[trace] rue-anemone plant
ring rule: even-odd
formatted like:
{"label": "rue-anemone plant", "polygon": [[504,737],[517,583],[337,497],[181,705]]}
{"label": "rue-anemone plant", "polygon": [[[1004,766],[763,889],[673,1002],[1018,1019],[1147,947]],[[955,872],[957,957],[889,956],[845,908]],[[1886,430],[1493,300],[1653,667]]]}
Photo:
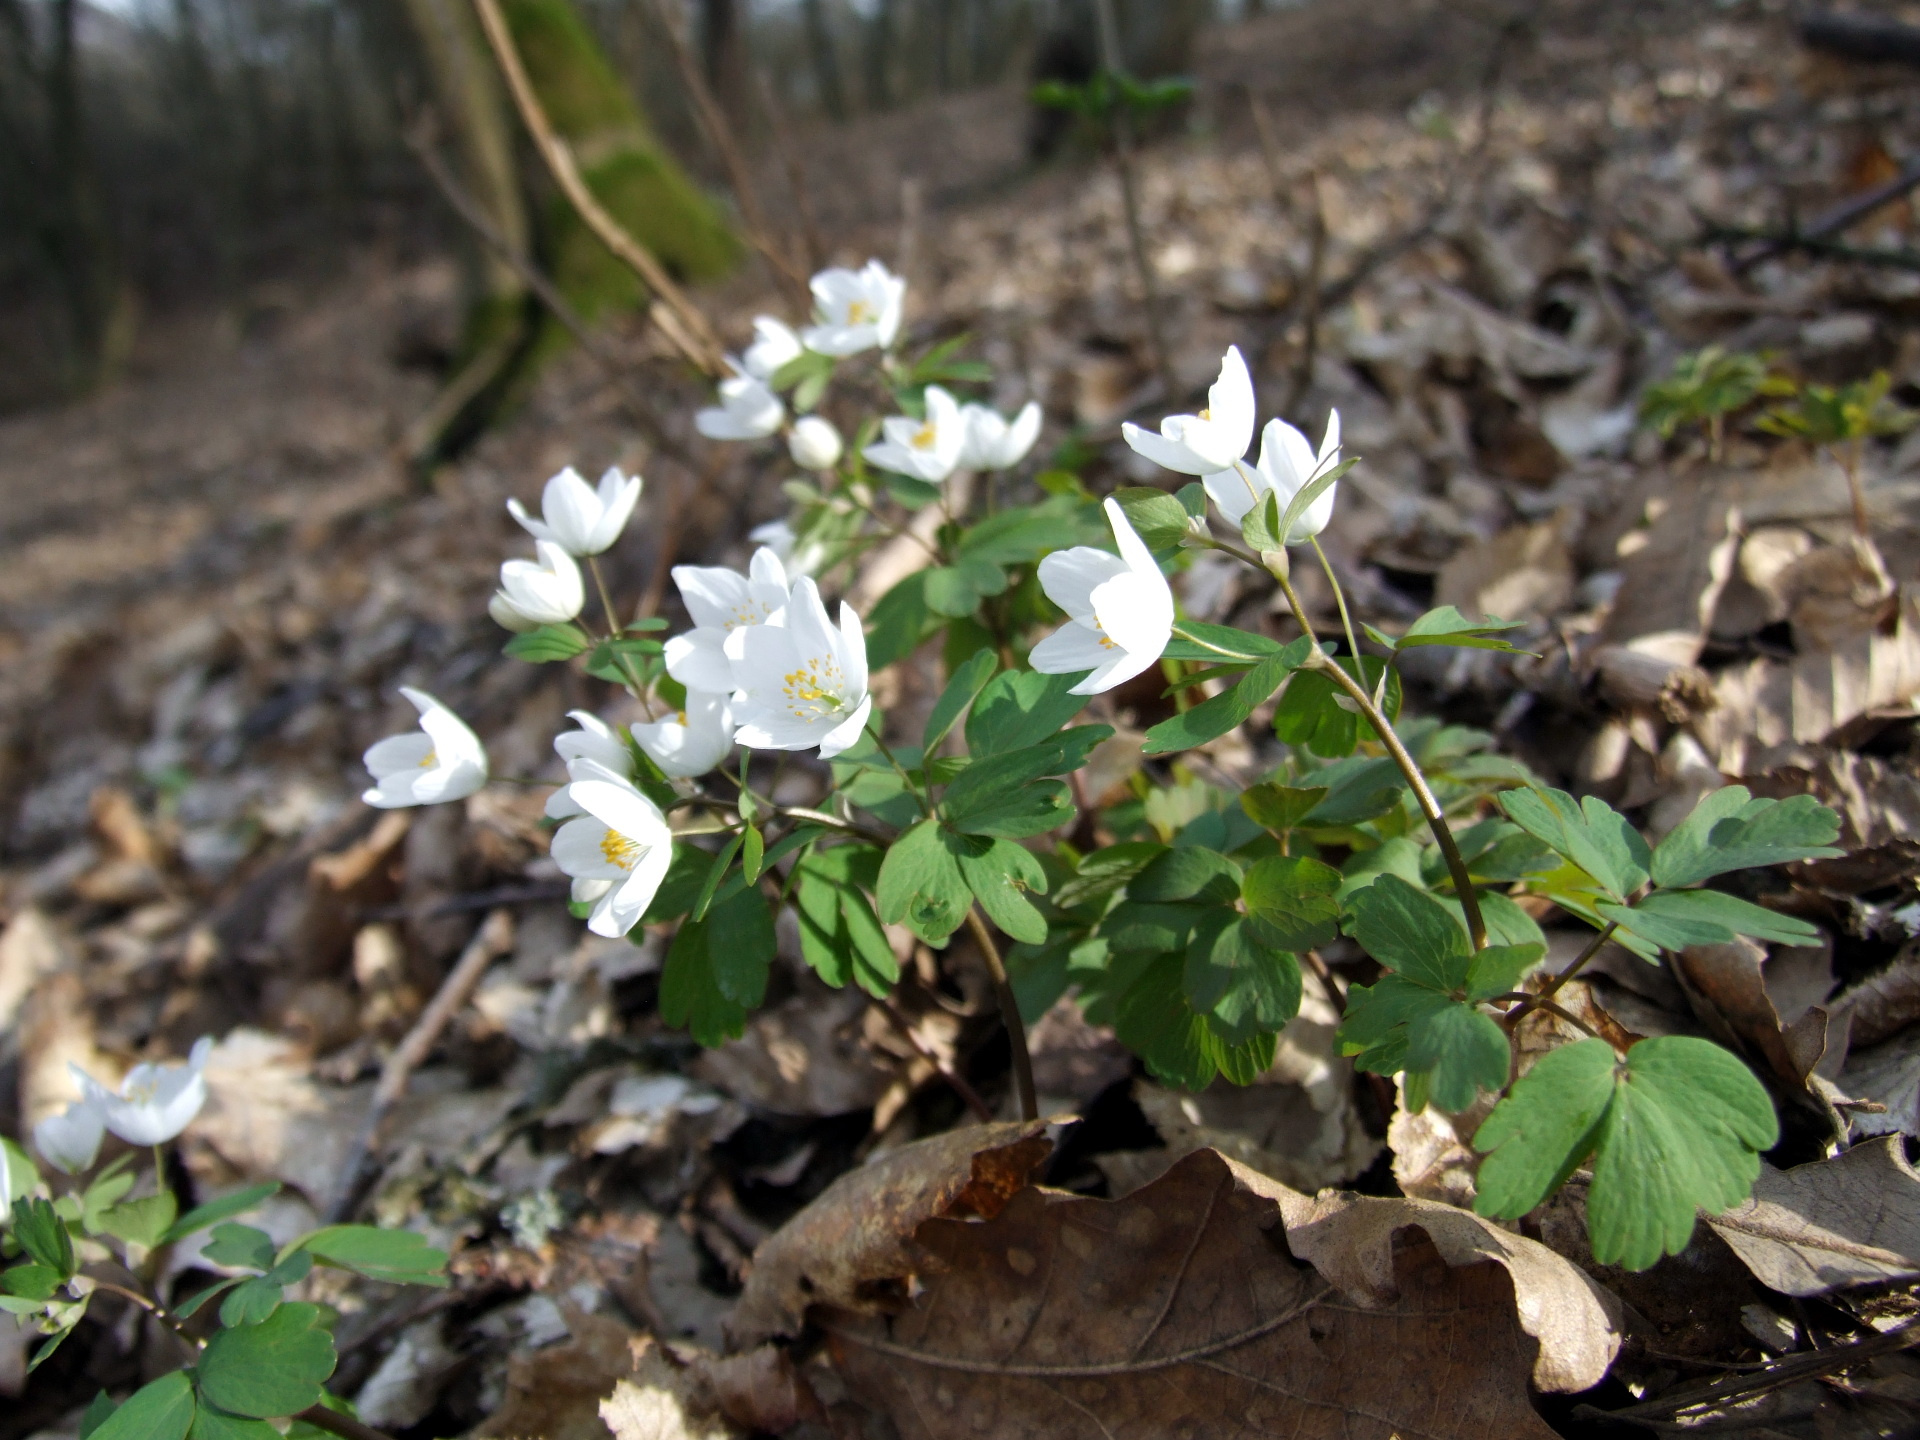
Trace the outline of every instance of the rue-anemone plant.
{"label": "rue-anemone plant", "polygon": [[[1545,788],[1479,731],[1401,716],[1401,656],[1427,646],[1510,650],[1511,623],[1436,608],[1395,634],[1356,625],[1319,543],[1347,469],[1335,414],[1318,446],[1281,418],[1259,427],[1254,386],[1238,350],[1228,350],[1204,409],[1123,433],[1140,456],[1191,482],[1093,497],[1072,472],[1027,473],[1042,417],[1033,404],[1011,417],[955,394],[992,378],[949,341],[917,356],[901,351],[903,284],[875,263],[814,278],[817,313],[799,330],[767,317],[697,427],[724,442],[762,445],[769,470],[792,460],[789,518],[762,528],[747,571],[684,565],[673,572],[693,627],[664,639],[662,621],[618,609],[592,559],[638,482],[612,473],[595,489],[569,470],[548,482],[541,521],[519,511],[540,558],[507,561],[492,613],[516,633],[505,652],[532,663],[572,662],[629,692],[646,718],[621,729],[584,710],[555,742],[569,779],[547,805],[577,915],[607,937],[671,926],[658,1005],[708,1046],[737,1035],[766,992],[779,910],[790,910],[805,960],[826,984],[886,998],[901,976],[889,926],[940,953],[963,934],[991,976],[1011,1042],[1017,1104],[1035,1109],[1023,1025],[1068,996],[1172,1085],[1254,1081],[1301,1003],[1304,971],[1335,985],[1316,952],[1344,936],[1379,965],[1378,980],[1345,992],[1340,1042],[1362,1070],[1402,1078],[1407,1106],[1491,1110],[1477,1132],[1481,1213],[1518,1218],[1582,1169],[1593,1250],[1602,1261],[1642,1268],[1685,1245],[1696,1217],[1742,1200],[1777,1132],[1769,1095],[1742,1060],[1704,1039],[1593,1034],[1523,1062],[1516,1032],[1536,1010],[1587,1029],[1556,997],[1609,938],[1656,966],[1674,948],[1735,938],[1810,943],[1813,927],[1713,886],[1730,871],[1834,855],[1837,818],[1810,798],[1758,799],[1736,785],[1713,792],[1655,848],[1606,803]],[[417,693],[423,729],[369,751],[376,805],[455,799],[486,782],[486,759],[467,727]],[[1165,576],[1209,549],[1273,578],[1303,633],[1287,638],[1184,618]],[[1149,729],[1128,799],[1089,815],[1080,772],[1115,730],[1082,713],[1095,697],[1152,672],[1174,712]],[[870,677],[911,655],[938,652],[945,685],[914,735],[888,729]],[[1264,774],[1236,793],[1181,756],[1246,726],[1272,700]],[[787,804],[761,751],[814,751],[833,775],[818,805]],[[1538,974],[1547,946],[1526,898],[1593,926],[1593,943],[1558,974]],[[1290,578],[1300,559],[1323,568],[1340,616],[1336,634],[1317,631]],[[864,615],[825,597],[876,571],[899,576]]]}
{"label": "rue-anemone plant", "polygon": [[[269,1182],[220,1197],[181,1214],[165,1149],[194,1120],[208,1098],[204,1072],[213,1044],[202,1038],[184,1064],[139,1064],[114,1088],[74,1068],[80,1099],[36,1124],[32,1139],[40,1158],[66,1179],[47,1180],[24,1149],[0,1142],[0,1309],[44,1335],[28,1365],[36,1369],[74,1332],[99,1294],[114,1296],[144,1312],[159,1333],[144,1355],[172,1358],[172,1367],[118,1403],[101,1391],[85,1411],[78,1432],[86,1440],[267,1440],[340,1434],[362,1440],[376,1433],[354,1421],[352,1407],[325,1390],[336,1364],[332,1307],[286,1295],[322,1266],[389,1283],[444,1286],[447,1256],[414,1231],[348,1224],[330,1225],[279,1241],[239,1218],[265,1204],[281,1187]],[[214,1272],[222,1277],[180,1298],[170,1293],[182,1270]],[[104,1164],[98,1163],[109,1135],[126,1146]]]}

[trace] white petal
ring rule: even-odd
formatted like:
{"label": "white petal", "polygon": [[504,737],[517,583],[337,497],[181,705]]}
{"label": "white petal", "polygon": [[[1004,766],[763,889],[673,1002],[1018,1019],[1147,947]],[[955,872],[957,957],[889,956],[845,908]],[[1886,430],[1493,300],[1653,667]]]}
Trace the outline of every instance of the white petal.
{"label": "white petal", "polygon": [[642,845],[670,843],[671,835],[663,815],[653,802],[630,787],[592,780],[575,782],[571,787],[575,799],[591,815],[602,821],[608,828]]}
{"label": "white petal", "polygon": [[1091,595],[1097,586],[1128,570],[1127,562],[1120,557],[1092,547],[1078,546],[1048,554],[1039,562],[1038,573],[1044,593],[1074,620],[1090,620],[1093,613]]}
{"label": "white petal", "polygon": [[507,507],[512,517],[535,539],[555,539],[553,533],[543,521],[534,519],[517,498],[510,498],[507,502]]}
{"label": "white petal", "polygon": [[1258,501],[1262,503],[1272,487],[1264,472],[1241,462],[1231,469],[1215,472],[1202,477],[1202,485],[1229,523],[1238,526]]}
{"label": "white petal", "polygon": [[1219,464],[1202,457],[1183,443],[1146,430],[1129,422],[1123,425],[1123,437],[1131,448],[1154,463],[1178,473],[1204,475],[1220,468]]}
{"label": "white petal", "polygon": [[1029,656],[1029,663],[1036,672],[1044,674],[1070,674],[1095,669],[1117,653],[1118,648],[1090,626],[1075,621],[1064,625],[1034,646]]}
{"label": "white petal", "polygon": [[1136,653],[1117,648],[1110,652],[1107,661],[1070,689],[1069,693],[1088,695],[1103,693],[1137,676],[1154,664],[1157,657],[1148,653]]}
{"label": "white petal", "polygon": [[865,694],[868,684],[867,650],[862,622],[850,604],[843,600],[840,609],[840,657],[848,695]]}
{"label": "white petal", "polygon": [[366,750],[362,762],[378,781],[390,776],[419,770],[428,756],[434,752],[434,742],[424,733],[415,731],[382,739]]}
{"label": "white petal", "polygon": [[1222,462],[1243,457],[1252,441],[1257,416],[1251,376],[1237,346],[1230,346],[1224,357],[1220,373],[1209,392],[1209,422],[1219,438]]}
{"label": "white petal", "polygon": [[1092,597],[1098,624],[1107,636],[1128,653],[1145,653],[1150,661],[1158,657],[1170,639],[1174,611],[1170,589],[1157,573],[1150,576],[1131,571],[1097,588]]}
{"label": "white petal", "polygon": [[1160,572],[1151,552],[1138,535],[1116,501],[1109,497],[1103,505],[1121,557],[1129,570],[1158,577]]}
{"label": "white petal", "polygon": [[550,842],[550,856],[563,873],[575,878],[613,880],[624,879],[627,872],[606,858],[605,846],[610,828],[596,817],[583,814],[578,818],[569,820],[555,831]]}
{"label": "white petal", "polygon": [[543,518],[551,532],[553,541],[572,554],[586,553],[585,548],[602,508],[598,498],[578,473],[570,466],[549,479],[544,489],[542,499]]}
{"label": "white petal", "polygon": [[756,627],[742,627],[731,632],[717,627],[702,627],[667,640],[664,647],[664,662],[670,676],[689,689],[729,692],[736,684],[733,665],[726,652],[725,644],[729,633],[739,634]]}
{"label": "white petal", "polygon": [[1021,462],[1031,450],[1038,437],[1043,419],[1043,412],[1037,401],[1029,401],[1017,415],[998,446],[993,468],[1009,468]]}
{"label": "white petal", "polygon": [[872,699],[870,695],[863,697],[850,716],[827,732],[819,741],[819,754],[822,759],[830,759],[848,749],[858,742],[866,726],[872,707]]}

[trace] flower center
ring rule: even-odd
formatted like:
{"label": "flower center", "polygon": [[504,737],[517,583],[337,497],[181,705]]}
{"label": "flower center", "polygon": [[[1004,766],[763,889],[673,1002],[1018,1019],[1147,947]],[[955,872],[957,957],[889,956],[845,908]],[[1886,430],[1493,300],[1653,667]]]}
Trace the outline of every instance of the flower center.
{"label": "flower center", "polygon": [[1210,407],[1204,407],[1198,413],[1197,418],[1203,422],[1211,422],[1211,416]]}
{"label": "flower center", "polygon": [[426,769],[431,769],[438,765],[437,751],[430,749],[419,763],[419,768]]}
{"label": "flower center", "polygon": [[877,317],[874,308],[865,299],[855,299],[849,305],[847,311],[847,325],[856,326],[872,323]]}
{"label": "flower center", "polygon": [[677,723],[684,728],[689,724],[686,710],[679,710],[676,714]]}
{"label": "flower center", "polygon": [[750,600],[735,607],[730,617],[722,621],[722,628],[728,630],[742,626],[754,626],[764,623],[771,615],[775,606],[765,602]]}
{"label": "flower center", "polygon": [[846,707],[841,695],[843,680],[838,663],[832,657],[816,657],[805,659],[796,670],[782,677],[782,686],[791,714],[798,720],[811,721],[841,714]]}
{"label": "flower center", "polygon": [[607,863],[621,870],[631,872],[646,848],[630,838],[616,831],[609,829],[602,840],[600,849]]}
{"label": "flower center", "polygon": [[936,426],[929,420],[914,435],[911,442],[913,447],[919,449],[929,449],[933,447],[937,438]]}

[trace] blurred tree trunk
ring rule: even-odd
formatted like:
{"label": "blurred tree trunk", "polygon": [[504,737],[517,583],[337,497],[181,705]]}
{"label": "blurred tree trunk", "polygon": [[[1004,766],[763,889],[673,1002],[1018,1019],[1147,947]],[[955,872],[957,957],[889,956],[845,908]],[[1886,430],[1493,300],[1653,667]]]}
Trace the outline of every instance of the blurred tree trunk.
{"label": "blurred tree trunk", "polygon": [[890,73],[898,15],[898,0],[877,0],[866,29],[863,59],[867,107],[874,111],[885,110],[891,103]]}
{"label": "blurred tree trunk", "polygon": [[[692,281],[718,277],[735,263],[740,248],[714,207],[663,149],[570,0],[505,0],[502,9],[534,91],[556,130],[578,156],[583,180],[612,215],[677,278]],[[545,267],[577,313],[590,320],[637,308],[648,299],[639,280],[603,245],[539,171],[544,203],[530,213],[515,162],[516,121],[468,0],[407,0],[429,44],[446,46],[431,70],[475,190],[516,246]],[[468,322],[457,372],[407,440],[411,456],[421,465],[457,452],[522,396],[542,365],[571,342],[566,330],[530,301],[516,280],[494,261]],[[442,26],[441,14],[459,18]]]}
{"label": "blurred tree trunk", "polygon": [[953,0],[931,0],[929,7],[933,38],[933,50],[936,88],[942,93],[950,91],[956,83],[953,68]]}
{"label": "blurred tree trunk", "polygon": [[700,0],[698,11],[697,47],[704,67],[709,87],[730,122],[738,131],[749,114],[747,81],[748,65],[745,29],[738,0]]}
{"label": "blurred tree trunk", "polygon": [[819,95],[824,109],[833,120],[845,120],[847,112],[835,37],[822,0],[802,0],[803,17]]}

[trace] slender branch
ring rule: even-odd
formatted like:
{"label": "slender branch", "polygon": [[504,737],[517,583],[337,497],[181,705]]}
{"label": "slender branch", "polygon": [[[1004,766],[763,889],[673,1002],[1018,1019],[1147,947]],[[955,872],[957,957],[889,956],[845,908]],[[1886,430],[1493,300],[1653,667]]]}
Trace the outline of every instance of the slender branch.
{"label": "slender branch", "polygon": [[1281,565],[1269,567],[1303,628],[1314,642],[1314,666],[1324,670],[1352,699],[1374,730],[1409,784],[1445,860],[1466,920],[1472,947],[1477,951],[1488,943],[1485,922],[1466,864],[1444,815],[1421,770],[1363,684],[1324,654],[1304,607]]}
{"label": "slender branch", "polygon": [[393,1440],[387,1433],[369,1426],[352,1417],[317,1404],[301,1412],[293,1418],[348,1440]]}
{"label": "slender branch", "polygon": [[124,1298],[159,1321],[196,1352],[204,1350],[206,1342],[190,1334],[176,1317],[164,1307],[133,1288],[100,1277],[84,1269],[81,1276],[95,1289],[108,1292]]}
{"label": "slender branch", "polygon": [[1001,955],[977,906],[969,906],[966,922],[987,964],[1012,1051],[1014,1073],[1022,1120],[1038,1119],[1037,1097],[1024,1025]]}
{"label": "slender branch", "polygon": [[653,254],[632,237],[595,197],[581,176],[569,143],[555,130],[527,74],[497,0],[473,0],[483,26],[522,117],[549,170],[582,219],[607,248],[636,272],[658,300],[649,311],[656,324],[688,361],[711,377],[726,374],[721,348],[703,313],[694,305]]}
{"label": "slender branch", "polygon": [[406,1037],[384,1064],[365,1118],[340,1172],[341,1182],[327,1213],[329,1224],[344,1221],[355,1209],[365,1172],[390,1112],[405,1094],[412,1071],[427,1059],[445,1029],[469,998],[492,963],[512,946],[512,913],[504,908],[491,911]]}

